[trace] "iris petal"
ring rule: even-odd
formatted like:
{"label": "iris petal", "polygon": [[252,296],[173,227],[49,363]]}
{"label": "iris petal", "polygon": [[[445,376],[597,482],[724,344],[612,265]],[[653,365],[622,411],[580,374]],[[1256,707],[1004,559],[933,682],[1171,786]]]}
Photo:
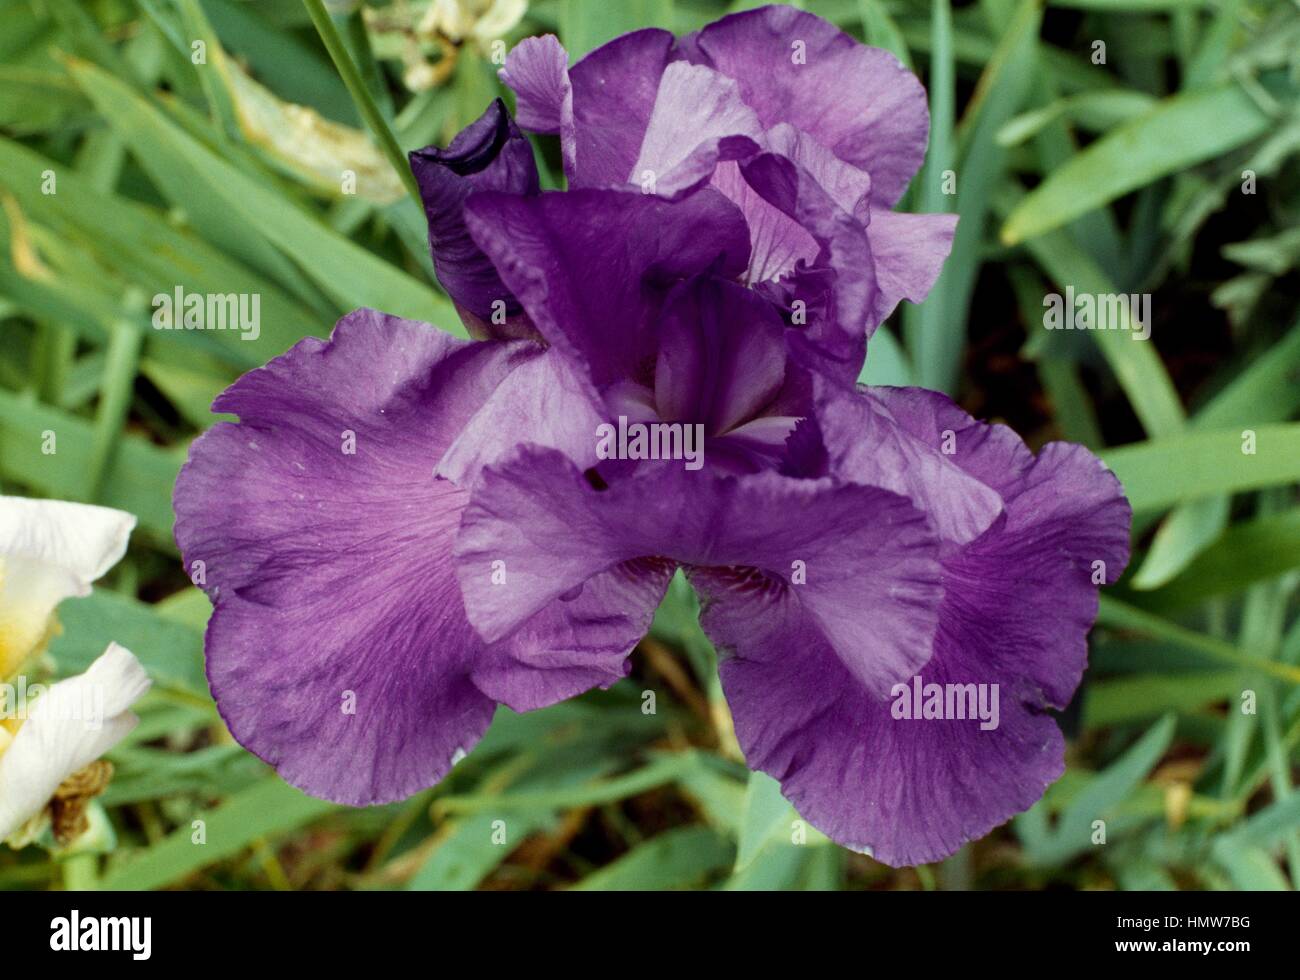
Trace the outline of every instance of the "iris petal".
{"label": "iris petal", "polygon": [[667,291],[677,280],[707,271],[729,279],[744,270],[748,257],[748,236],[740,213],[720,195],[710,191],[696,193],[676,203],[633,191],[581,190],[529,198],[503,194],[476,195],[466,203],[467,223],[477,242],[494,261],[505,283],[518,297],[546,341],[587,366],[598,389],[622,380],[647,380],[655,352],[655,322]]}
{"label": "iris petal", "polygon": [[470,491],[432,474],[448,448],[501,387],[537,381],[520,367],[546,355],[532,342],[480,343],[459,341],[425,324],[360,310],[341,321],[328,343],[309,338],[221,394],[213,408],[239,416],[240,423],[220,423],[195,442],[175,489],[176,535],[187,565],[215,602],[206,640],[208,682],[234,737],[301,789],[356,806],[402,798],[438,780],[484,732],[499,701],[533,707],[622,677],[622,659],[649,623],[618,612],[587,615],[579,602],[563,611],[540,609],[510,642],[489,647],[470,628],[451,563],[452,543]]}
{"label": "iris petal", "polygon": [[1063,769],[1063,738],[1047,710],[1066,706],[1086,663],[1087,635],[1097,609],[1097,581],[1114,582],[1127,562],[1129,511],[1119,483],[1083,448],[1053,443],[1035,457],[1009,429],[977,423],[940,394],[914,389],[871,389],[898,426],[922,445],[939,446],[945,432],[955,434],[956,451],[948,461],[1001,495],[1004,512],[976,538],[946,552],[942,561],[943,596],[932,655],[920,675],[924,684],[981,685],[990,699],[995,685],[998,707],[995,728],[970,717],[896,718],[892,700],[875,699],[828,651],[805,644],[798,650],[785,633],[751,657],[731,659],[722,666],[722,679],[748,763],[775,776],[800,813],[837,841],[897,866],[936,861],[1033,804]]}
{"label": "iris petal", "polygon": [[741,82],[745,101],[755,108],[766,128],[785,122],[805,132],[844,161],[870,174],[873,202],[886,208],[896,202],[924,158],[929,122],[925,92],[918,80],[887,50],[865,46],[819,17],[779,4],[724,17],[682,43],[695,51],[691,58]]}
{"label": "iris petal", "polygon": [[[928,659],[940,595],[938,545],[923,516],[903,498],[882,489],[785,478],[771,472],[736,478],[705,471],[692,472],[673,460],[645,466],[601,491],[593,488],[571,462],[552,450],[523,449],[513,460],[487,469],[463,519],[455,555],[470,620],[488,640],[509,635],[538,610],[600,573],[638,559],[654,558],[689,567],[706,600],[705,629],[725,651],[744,658],[791,644],[820,646],[832,652],[861,684],[881,695],[894,683],[913,674]],[[504,586],[491,585],[483,571],[500,560],[509,576]],[[737,590],[737,576],[749,583]]]}
{"label": "iris petal", "polygon": [[485,191],[502,191],[530,195],[539,194],[539,180],[531,146],[510,118],[500,99],[494,101],[482,116],[460,133],[446,150],[430,147],[410,153],[410,162],[418,183],[428,223],[430,247],[438,279],[456,304],[472,333],[479,336],[524,335],[528,332],[516,323],[520,310],[517,299],[503,286],[495,268],[470,237],[464,223],[463,204],[471,195]]}

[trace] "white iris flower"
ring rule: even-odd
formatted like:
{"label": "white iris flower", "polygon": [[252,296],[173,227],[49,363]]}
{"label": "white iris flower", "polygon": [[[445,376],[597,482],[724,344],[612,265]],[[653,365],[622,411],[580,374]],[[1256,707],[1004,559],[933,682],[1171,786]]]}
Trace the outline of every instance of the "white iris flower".
{"label": "white iris flower", "polygon": [[[60,844],[75,837],[85,827],[84,804],[105,786],[112,767],[95,761],[132,730],[139,719],[128,709],[150,686],[144,669],[127,649],[112,643],[84,674],[55,683],[40,695],[21,704],[9,694],[19,687],[29,691],[34,686],[24,677],[19,685],[7,684],[0,701],[0,837],[24,842],[49,819]],[[0,682],[10,682],[29,659],[41,652],[57,628],[54,611],[62,599],[90,594],[92,584],[123,556],[135,519],[131,514],[102,507],[65,502],[0,496]]]}

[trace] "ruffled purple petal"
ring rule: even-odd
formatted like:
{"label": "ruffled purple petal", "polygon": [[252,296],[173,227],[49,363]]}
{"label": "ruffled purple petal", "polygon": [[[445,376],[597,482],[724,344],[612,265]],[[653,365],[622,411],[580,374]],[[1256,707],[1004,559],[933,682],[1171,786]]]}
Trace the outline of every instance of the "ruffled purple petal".
{"label": "ruffled purple petal", "polygon": [[655,29],[646,29],[622,35],[589,53],[570,69],[569,79],[572,86],[574,126],[573,168],[568,174],[571,188],[622,187],[633,172],[655,104],[663,71],[672,59],[675,40],[671,32]]}
{"label": "ruffled purple petal", "polygon": [[[706,470],[688,471],[678,461],[642,466],[632,475],[598,490],[561,453],[524,448],[514,460],[486,469],[464,517],[456,548],[457,567],[470,620],[488,640],[509,635],[529,616],[608,570],[647,557],[686,566],[706,597],[705,627],[716,642],[737,657],[757,656],[773,643],[825,647],[866,687],[882,695],[892,684],[915,673],[928,658],[940,593],[937,542],[923,517],[906,500],[883,490],[785,478],[770,472],[735,478]],[[493,585],[486,572],[500,561],[507,577],[504,585]]]}
{"label": "ruffled purple petal", "polygon": [[811,356],[823,362],[825,373],[842,379],[855,380],[865,357],[867,337],[878,323],[872,319],[878,295],[871,248],[865,229],[857,219],[840,208],[809,172],[781,154],[763,153],[738,166],[746,182],[769,204],[788,218],[819,247],[813,262],[809,265],[805,253],[793,252],[798,265],[777,284],[772,284],[764,291],[791,311],[793,323],[804,327],[796,334]]}
{"label": "ruffled purple petal", "polygon": [[1115,583],[1128,563],[1131,510],[1118,480],[1095,455],[1077,444],[1049,443],[1035,457],[1009,428],[977,422],[942,394],[918,388],[871,388],[870,392],[912,436],[938,446],[950,431],[954,451],[949,458],[970,475],[996,490],[1003,498],[1004,516],[944,565],[962,578],[965,589],[951,589],[953,602],[964,602],[981,614],[969,617],[971,629],[987,630],[983,639],[1017,647],[1027,672],[1053,707],[1065,708],[1086,666],[1086,636],[1096,616],[1098,585]]}
{"label": "ruffled purple petal", "polygon": [[786,122],[807,133],[842,160],[870,174],[873,204],[889,207],[897,201],[924,158],[929,122],[925,92],[917,78],[886,50],[865,46],[820,18],[781,4],[724,17],[681,43],[689,57],[739,81],[745,101],[757,111],[765,129]]}
{"label": "ruffled purple petal", "polygon": [[[195,442],[175,489],[176,537],[189,569],[215,603],[206,639],[208,682],[235,739],[276,767],[285,779],[316,795],[356,805],[399,799],[438,780],[483,733],[499,700],[528,709],[623,677],[623,658],[648,627],[647,615],[576,603],[538,610],[509,641],[488,647],[469,626],[449,557],[469,491],[433,476],[434,466],[482,407],[513,384],[525,388],[538,380],[523,368],[544,356],[536,345],[460,342],[425,324],[361,310],[341,320],[328,343],[311,338],[240,380],[218,398],[213,408],[239,416],[240,423],[220,423]],[[617,599],[619,582],[598,585]]]}
{"label": "ruffled purple petal", "polygon": [[738,82],[707,68],[680,62],[668,65],[661,78],[655,104],[641,144],[639,155],[627,179],[647,191],[671,198],[695,189],[711,178],[720,161],[750,156],[757,152],[765,134],[755,112],[741,98]]}
{"label": "ruffled purple petal", "polygon": [[429,240],[437,278],[462,313],[467,325],[475,335],[520,335],[519,324],[506,325],[518,319],[521,309],[514,295],[502,284],[500,276],[466,229],[463,210],[469,196],[483,191],[500,191],[533,196],[540,192],[538,173],[530,144],[510,118],[501,100],[497,99],[478,120],[461,132],[445,150],[430,147],[410,153],[410,161],[420,189],[429,228]]}
{"label": "ruffled purple petal", "polygon": [[[934,656],[920,673],[924,684],[1000,684],[997,729],[981,730],[977,706],[969,718],[904,720],[893,716],[894,699],[874,698],[824,647],[774,635],[751,657],[730,659],[720,666],[721,678],[748,766],[772,774],[801,815],[834,840],[895,867],[938,861],[1034,803],[1061,773],[1062,738],[1052,718],[1025,706],[1026,694],[1013,656],[985,659],[992,642],[971,648],[941,621]],[[912,681],[907,681],[894,694],[911,693]]]}
{"label": "ruffled purple petal", "polygon": [[848,391],[819,380],[816,417],[827,447],[831,474],[864,485],[880,486],[912,499],[929,516],[942,541],[965,545],[983,533],[1003,512],[1002,498],[998,491],[965,472],[945,450],[950,444],[942,429],[916,436],[898,423],[883,400],[858,391]]}
{"label": "ruffled purple petal", "polygon": [[[1127,562],[1130,512],[1117,480],[1082,447],[1052,443],[1035,457],[1009,429],[975,422],[942,395],[918,389],[870,389],[870,394],[905,432],[923,445],[940,446],[948,433],[956,439],[951,462],[999,493],[1005,510],[982,534],[956,549],[948,549],[943,560],[943,598],[932,658],[913,682],[894,690],[886,703],[869,697],[831,655],[814,649],[806,655],[774,645],[756,657],[724,663],[721,674],[748,762],[781,780],[784,791],[804,816],[834,839],[896,866],[938,861],[1034,803],[1062,770],[1063,739],[1047,711],[1067,705],[1086,663],[1086,637],[1097,610],[1097,581],[1114,582]],[[917,706],[913,684],[920,683],[924,708],[926,685],[939,685],[946,717],[900,717],[897,705]],[[952,704],[963,704],[966,718],[948,715],[946,685],[961,685]],[[997,715],[970,710],[969,692],[981,695]],[[843,456],[843,445],[829,449],[832,459]]]}
{"label": "ruffled purple petal", "polygon": [[655,325],[664,294],[677,280],[708,271],[733,279],[746,267],[749,239],[740,213],[719,194],[706,189],[674,203],[632,191],[587,190],[545,194],[532,198],[501,194],[475,195],[466,205],[467,222],[476,242],[495,263],[506,285],[516,294],[546,341],[587,366],[597,387],[628,379],[646,381],[655,355]]}
{"label": "ruffled purple petal", "polygon": [[912,214],[872,208],[868,232],[879,290],[872,318],[875,326],[885,321],[903,298],[918,304],[925,299],[937,279],[950,252],[958,218],[956,214]]}

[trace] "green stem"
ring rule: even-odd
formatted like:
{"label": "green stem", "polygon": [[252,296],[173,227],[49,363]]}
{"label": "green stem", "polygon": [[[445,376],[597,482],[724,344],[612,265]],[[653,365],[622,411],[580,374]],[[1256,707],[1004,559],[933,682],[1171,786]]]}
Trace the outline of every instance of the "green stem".
{"label": "green stem", "polygon": [[383,152],[409,192],[417,203],[421,202],[419,190],[407,159],[391,129],[377,106],[349,52],[343,39],[321,0],[302,0],[317,30],[356,106]]}

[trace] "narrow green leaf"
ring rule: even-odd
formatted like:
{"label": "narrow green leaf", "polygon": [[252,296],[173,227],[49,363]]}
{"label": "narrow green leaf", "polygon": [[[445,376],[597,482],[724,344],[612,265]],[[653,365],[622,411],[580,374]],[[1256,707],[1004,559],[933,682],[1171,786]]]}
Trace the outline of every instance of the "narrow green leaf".
{"label": "narrow green leaf", "polygon": [[122,133],[143,165],[159,173],[165,168],[187,174],[192,182],[191,194],[206,193],[220,199],[238,219],[259,230],[305,270],[344,309],[371,307],[408,318],[432,320],[438,327],[458,335],[465,336],[458,317],[447,300],[372,253],[341,236],[274,191],[247,176],[170,123],[164,116],[115,78],[85,63],[73,63],[70,70],[107,119]]}
{"label": "narrow green leaf", "polygon": [[[926,303],[904,309],[909,354],[920,385],[952,393],[956,383],[975,281],[983,258],[984,233],[995,188],[1002,180],[1008,153],[996,143],[996,133],[1020,107],[1029,91],[1039,50],[1038,33],[1042,8],[1036,0],[1023,0],[981,75],[956,134],[956,210],[960,216],[951,253]],[[941,192],[941,172],[927,164],[922,194]],[[932,210],[952,210],[952,198],[944,198],[946,202]]]}
{"label": "narrow green leaf", "polygon": [[857,0],[866,43],[889,50],[910,70],[912,63],[907,45],[899,29],[881,0]]}
{"label": "narrow green leaf", "polygon": [[735,853],[735,845],[717,832],[705,827],[685,827],[662,832],[582,880],[572,889],[582,891],[614,891],[679,889],[695,886],[712,873],[730,867]]}
{"label": "narrow green leaf", "polygon": [[1230,511],[1228,496],[1212,496],[1198,499],[1179,506],[1163,521],[1154,536],[1146,558],[1132,579],[1134,589],[1147,590],[1158,588],[1171,580],[1208,545],[1220,536],[1227,525]]}
{"label": "narrow green leaf", "polygon": [[438,811],[448,813],[475,813],[490,808],[532,811],[562,809],[614,802],[676,781],[685,770],[701,765],[694,751],[662,755],[649,764],[624,775],[575,786],[543,791],[522,790],[517,792],[446,796],[437,802]]}
{"label": "narrow green leaf", "polygon": [[1135,511],[1155,510],[1214,494],[1239,492],[1300,482],[1300,423],[1262,425],[1257,428],[1195,432],[1104,450],[1102,458],[1120,480]]}
{"label": "narrow green leaf", "polygon": [[[92,454],[95,436],[91,423],[73,415],[28,401],[0,389],[0,475],[55,498],[77,499],[84,483],[84,461]],[[184,459],[184,450],[163,450],[137,435],[124,435],[107,469],[99,503],[134,513],[155,544],[172,552],[171,533],[173,518],[169,494],[158,490],[172,485]],[[56,452],[42,452],[45,432],[54,433]]]}
{"label": "narrow green leaf", "polygon": [[83,672],[114,641],[128,648],[139,658],[153,682],[159,687],[184,692],[207,702],[209,698],[204,668],[202,632],[161,618],[154,608],[129,597],[98,588],[88,596],[69,600],[60,605],[58,615],[64,630],[50,643],[50,653],[63,675]]}
{"label": "narrow green leaf", "polygon": [[1157,101],[1146,93],[1123,89],[1087,92],[1055,100],[1050,104],[1016,116],[999,129],[995,140],[1000,146],[1009,147],[1022,143],[1034,136],[1051,122],[1065,118],[1093,132],[1102,132],[1151,111]]}
{"label": "narrow green leaf", "polygon": [[1170,711],[1188,715],[1213,702],[1221,701],[1238,692],[1241,686],[1241,673],[1237,670],[1223,671],[1185,672],[1174,674],[1142,674],[1090,683],[1085,690],[1084,723],[1090,729],[1121,724],[1162,715]]}
{"label": "narrow green leaf", "polygon": [[175,883],[192,873],[244,850],[257,839],[291,831],[338,808],[337,804],[309,797],[275,777],[270,777],[225,801],[214,809],[201,813],[197,819],[202,820],[205,843],[195,843],[192,824],[187,822],[157,844],[141,851],[121,864],[111,867],[101,882],[105,890],[149,890]]}
{"label": "narrow green leaf", "polygon": [[1118,629],[1132,630],[1158,639],[1162,639],[1194,651],[1206,654],[1222,662],[1256,670],[1295,684],[1300,684],[1300,668],[1245,653],[1228,642],[1186,628],[1155,615],[1126,604],[1104,594],[1099,600],[1098,623]]}
{"label": "narrow green leaf", "polygon": [[[127,282],[138,285],[148,297],[180,286],[189,293],[243,293],[260,296],[262,322],[258,341],[244,342],[242,331],[156,331],[152,339],[191,348],[202,347],[245,369],[264,363],[270,353],[280,353],[304,336],[327,333],[330,325],[313,318],[278,286],[231,259],[197,235],[175,228],[158,210],[102,191],[66,166],[36,154],[20,144],[0,137],[0,186],[11,192],[28,214],[40,214],[42,222],[78,245]],[[93,290],[78,283],[56,283],[71,311],[78,311],[83,318],[94,317]],[[41,195],[42,172],[52,169],[57,177],[58,194]],[[51,298],[56,291],[39,289],[39,283],[31,282],[28,293],[34,300]],[[311,234],[319,239],[329,232],[317,226]],[[72,297],[85,294],[85,302],[74,305]],[[78,322],[79,329],[94,330],[92,326]],[[0,277],[6,264],[0,260]],[[103,324],[97,332],[106,336]]]}
{"label": "narrow green leaf", "polygon": [[420,192],[409,164],[393,132],[376,103],[343,39],[321,0],[303,0],[311,18],[358,110],[385,155],[405,185],[413,200],[420,201]]}
{"label": "narrow green leaf", "polygon": [[1171,714],[1162,719],[1107,769],[1093,777],[1071,802],[1061,816],[1054,832],[1043,832],[1035,838],[1036,847],[1026,842],[1026,853],[1031,862],[1042,865],[1058,865],[1091,847],[1095,821],[1109,819],[1115,809],[1128,798],[1167,750],[1175,729],[1175,717]]}
{"label": "narrow green leaf", "polygon": [[767,774],[756,771],[751,773],[745,798],[745,807],[740,832],[735,868],[736,873],[744,871],[774,838],[788,842],[792,823],[798,816],[792,805],[782,794],[779,782]]}
{"label": "narrow green leaf", "polygon": [[1216,157],[1265,134],[1273,122],[1235,83],[1220,88],[1174,96],[1149,113],[1105,135],[1050,175],[1023,199],[1005,221],[1001,235],[1004,244],[1014,244],[1058,228],[1073,219],[1160,178]]}
{"label": "narrow green leaf", "polygon": [[[555,818],[550,810],[536,812],[513,812],[507,817],[488,811],[468,815],[447,823],[440,833],[438,844],[414,876],[406,884],[406,889],[413,891],[467,891],[475,888],[528,836],[552,824]],[[494,842],[498,822],[505,819],[505,845]]]}

